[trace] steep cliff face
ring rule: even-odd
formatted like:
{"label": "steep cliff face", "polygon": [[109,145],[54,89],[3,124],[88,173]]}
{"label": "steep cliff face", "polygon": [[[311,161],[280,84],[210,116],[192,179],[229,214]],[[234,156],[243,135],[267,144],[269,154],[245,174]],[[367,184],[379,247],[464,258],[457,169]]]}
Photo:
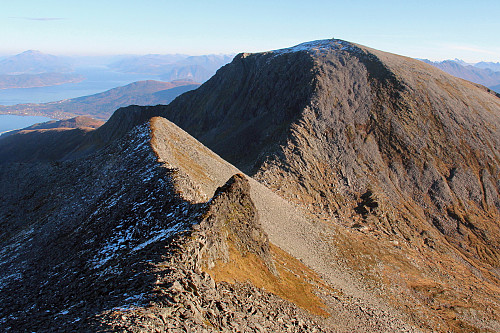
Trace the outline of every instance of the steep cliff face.
{"label": "steep cliff face", "polygon": [[265,54],[239,54],[231,64],[225,66],[196,92],[187,93],[179,97],[164,110],[160,107],[156,108],[157,112],[177,124],[228,161],[245,170],[251,170],[265,150],[274,149],[285,139],[284,132],[297,117],[308,101],[314,89],[313,59],[305,54],[289,55],[274,59]]}

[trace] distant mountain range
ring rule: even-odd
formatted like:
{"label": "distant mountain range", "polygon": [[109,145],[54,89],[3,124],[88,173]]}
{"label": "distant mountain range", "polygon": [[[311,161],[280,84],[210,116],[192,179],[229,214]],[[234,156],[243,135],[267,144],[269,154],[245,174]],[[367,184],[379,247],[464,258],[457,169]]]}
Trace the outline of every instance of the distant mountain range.
{"label": "distant mountain range", "polygon": [[72,73],[73,69],[68,62],[62,58],[52,55],[45,54],[38,51],[29,50],[17,55],[11,56],[0,60],[0,89],[25,88],[43,87],[48,86],[58,85],[66,83],[74,83],[83,81],[85,78],[80,75]]}
{"label": "distant mountain range", "polygon": [[468,64],[458,59],[452,60],[447,60],[439,62],[435,62],[425,59],[419,59],[438,68],[450,74],[463,79],[486,86],[500,94],[500,63],[486,62],[481,62],[474,64]]}
{"label": "distant mountain range", "polygon": [[214,75],[217,69],[231,61],[234,55],[209,55],[191,56],[183,54],[153,54],[141,56],[120,55],[96,57],[90,56],[62,57],[43,53],[39,51],[29,50],[16,55],[0,58],[0,89],[27,88],[44,87],[85,81],[89,67],[93,73],[97,71],[102,72],[101,78],[106,77],[115,77],[116,73],[129,74],[137,74],[141,76],[140,81],[149,79],[165,81],[184,80],[191,80],[195,82],[204,82]]}
{"label": "distant mountain range", "polygon": [[149,55],[133,57],[125,59],[112,63],[108,67],[116,71],[125,73],[148,74],[160,75],[161,80],[169,81],[183,79],[189,79],[198,82],[203,82],[207,80],[222,66],[228,63],[233,59],[234,55],[213,55],[189,56],[176,54],[174,55]]}
{"label": "distant mountain range", "polygon": [[493,62],[480,62],[473,65],[478,68],[489,69],[495,72],[500,72],[500,62],[495,63]]}
{"label": "distant mountain range", "polygon": [[38,104],[21,104],[10,106],[0,106],[0,114],[36,115],[49,117],[55,119],[63,119],[81,115],[85,115],[104,120],[108,119],[113,112],[118,108],[134,104],[137,105],[147,105],[168,104],[177,96],[187,91],[196,89],[200,84],[190,81],[185,81],[163,82],[150,80],[148,81],[138,81],[125,86],[112,89],[102,93],[54,102]]}

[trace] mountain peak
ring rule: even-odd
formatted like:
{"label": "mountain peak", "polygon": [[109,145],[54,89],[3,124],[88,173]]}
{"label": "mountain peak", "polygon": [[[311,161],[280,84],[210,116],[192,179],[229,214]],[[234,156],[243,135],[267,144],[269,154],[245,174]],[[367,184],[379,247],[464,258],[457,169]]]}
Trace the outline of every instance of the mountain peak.
{"label": "mountain peak", "polygon": [[45,54],[40,51],[36,50],[27,50],[23,52],[18,55],[40,55]]}
{"label": "mountain peak", "polygon": [[332,38],[332,39],[315,40],[315,41],[306,42],[296,45],[292,47],[275,50],[270,52],[277,54],[291,53],[298,52],[307,52],[312,53],[328,51],[335,50],[352,50],[354,45],[346,41]]}
{"label": "mountain peak", "polygon": [[57,56],[43,53],[36,50],[28,50],[21,53],[4,59],[0,61],[0,73],[13,75],[22,74],[36,74],[50,72],[55,72],[59,73],[70,72],[72,69],[70,65],[63,59]]}

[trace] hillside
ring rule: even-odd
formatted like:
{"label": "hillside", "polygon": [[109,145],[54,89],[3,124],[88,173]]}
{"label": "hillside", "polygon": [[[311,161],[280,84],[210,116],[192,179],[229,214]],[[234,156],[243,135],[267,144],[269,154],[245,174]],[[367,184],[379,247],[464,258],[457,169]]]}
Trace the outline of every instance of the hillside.
{"label": "hillside", "polygon": [[105,122],[83,116],[79,116],[74,118],[60,121],[52,121],[36,124],[20,130],[9,131],[0,136],[0,164],[16,162],[50,161],[54,161],[62,158],[75,149],[89,132],[101,126]]}
{"label": "hillside", "polygon": [[198,89],[185,93],[166,106],[134,106],[118,109],[105,124],[76,137],[60,150],[43,142],[59,142],[58,133],[72,133],[73,129],[46,130],[24,150],[10,151],[16,162],[0,160],[0,223],[0,329],[36,330],[147,331],[406,332],[495,332],[500,330],[500,241],[500,164],[500,98],[486,88],[457,78],[422,62],[334,39],[305,43],[286,49],[238,56]]}
{"label": "hillside", "polygon": [[62,120],[55,120],[39,123],[17,130],[12,130],[5,133],[0,136],[5,137],[24,131],[42,130],[53,129],[83,128],[95,129],[104,124],[104,121],[94,119],[89,117],[83,116],[79,116],[74,118]]}
{"label": "hillside", "polygon": [[[339,224],[357,231],[355,240],[346,241],[354,258],[347,260],[367,279],[367,271],[376,284],[394,281],[392,300],[426,316],[437,303],[449,309],[474,308],[486,315],[483,299],[491,300],[490,306],[498,310],[498,300],[495,295],[498,286],[500,202],[498,198],[500,99],[485,89],[453,77],[416,60],[389,54],[341,41],[310,42],[293,48],[260,54],[242,54],[196,91],[184,95],[157,111],[187,131],[224,158],[292,202],[330,223]],[[440,318],[464,318],[463,310],[443,310]],[[456,302],[468,298],[468,303]]]}
{"label": "hillside", "polygon": [[10,106],[0,106],[0,114],[24,114],[45,116],[58,119],[65,119],[69,117],[82,115],[104,120],[108,119],[116,109],[133,104],[138,105],[148,105],[167,104],[179,95],[187,91],[198,88],[199,84],[191,81],[183,81],[165,82],[149,80],[135,82],[122,87],[111,89],[102,93],[59,101],[39,104],[21,104]]}

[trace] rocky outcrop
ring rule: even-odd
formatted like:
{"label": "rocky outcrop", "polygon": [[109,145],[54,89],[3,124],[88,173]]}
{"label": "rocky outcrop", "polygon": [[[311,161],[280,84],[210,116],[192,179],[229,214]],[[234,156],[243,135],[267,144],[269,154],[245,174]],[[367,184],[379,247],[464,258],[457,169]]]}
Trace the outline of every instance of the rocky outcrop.
{"label": "rocky outcrop", "polygon": [[194,92],[190,92],[181,96],[165,108],[161,107],[156,108],[157,114],[172,121],[195,137],[226,160],[247,172],[256,164],[261,163],[260,157],[263,151],[276,150],[285,139],[284,130],[294,121],[305,106],[314,89],[314,60],[305,54],[287,55],[275,59],[267,54],[241,54],[236,56],[232,63],[221,68],[216,75]]}
{"label": "rocky outcrop", "polygon": [[219,260],[226,263],[230,261],[229,248],[228,241],[243,257],[250,253],[262,260],[270,271],[277,275],[276,269],[272,260],[267,234],[263,231],[259,221],[257,210],[253,202],[250,197],[250,186],[244,175],[238,174],[232,177],[224,186],[217,189],[210,203],[209,208],[203,221],[199,227],[204,229],[207,239],[205,254],[201,254],[202,260],[202,264],[209,268],[213,268]]}
{"label": "rocky outcrop", "polygon": [[311,318],[311,315],[288,302],[249,283],[236,283],[216,282],[211,269],[223,262],[228,263],[234,260],[234,251],[245,257],[251,252],[275,271],[266,235],[258,224],[257,212],[250,198],[248,182],[243,175],[235,175],[218,191],[202,211],[200,220],[187,235],[177,237],[169,246],[170,251],[163,254],[162,261],[155,264],[154,272],[156,279],[151,306],[140,311],[132,310],[125,313],[116,311],[108,311],[99,316],[97,320],[100,329],[105,328],[112,330],[125,329],[135,331],[153,330],[161,327],[162,330],[186,330],[195,332],[212,331],[250,331],[255,330],[305,332],[319,332],[324,331],[319,323]]}

